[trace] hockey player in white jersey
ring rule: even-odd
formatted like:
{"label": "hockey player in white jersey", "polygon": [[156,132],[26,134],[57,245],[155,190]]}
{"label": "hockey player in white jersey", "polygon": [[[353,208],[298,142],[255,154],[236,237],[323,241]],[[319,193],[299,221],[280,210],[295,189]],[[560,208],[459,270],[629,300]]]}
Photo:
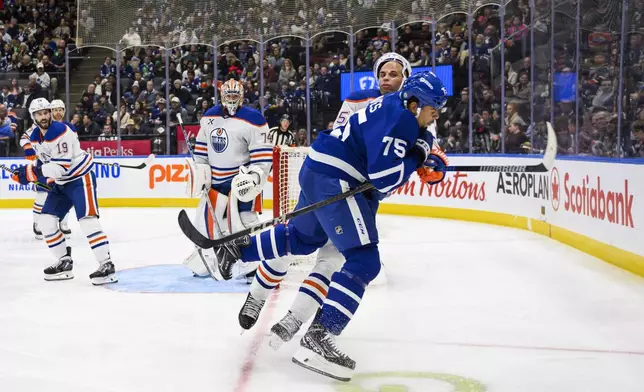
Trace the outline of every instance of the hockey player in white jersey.
{"label": "hockey player in white jersey", "polygon": [[[315,264],[308,277],[304,280],[294,301],[286,315],[271,328],[270,346],[277,350],[284,342],[290,341],[300,328],[302,324],[310,319],[322,304],[327,294],[332,274],[340,268],[345,261],[343,256],[330,241],[318,250]],[[345,125],[351,116],[356,112],[366,107],[372,100],[389,93],[400,90],[405,80],[411,75],[412,69],[408,61],[401,55],[391,52],[383,55],[377,60],[374,69],[374,75],[378,82],[379,88],[353,92],[346,98],[334,123],[334,129]],[[265,300],[269,296],[266,287],[273,285],[260,274],[250,288],[254,298]],[[245,318],[240,315],[240,320],[253,320],[253,318]],[[379,272],[384,275],[384,268]],[[241,325],[250,328],[252,325]],[[252,307],[246,310],[253,311]]]}
{"label": "hockey player in white jersey", "polygon": [[[46,190],[36,185],[35,189],[36,195],[33,206],[33,223],[32,227],[36,239],[41,240],[43,237],[37,222],[42,210],[47,194]],[[26,160],[35,161],[38,157],[38,144],[32,144],[31,137],[34,129],[38,125],[34,123],[21,137],[20,144],[24,151]],[[52,111],[52,117],[53,121],[63,122],[65,111],[65,106],[62,100],[55,100],[50,103]],[[59,223],[60,230],[68,240],[71,235],[71,231],[68,224],[69,213]],[[76,129],[70,124],[65,122],[75,133]]]}
{"label": "hockey player in white jersey", "polygon": [[[422,72],[408,78],[400,91],[377,98],[351,118],[345,126],[321,133],[313,144],[299,174],[299,181],[301,188],[297,209],[327,200],[365,183],[371,183],[375,188],[316,209],[254,236],[244,236],[214,248],[222,275],[239,259],[245,262],[262,260],[256,277],[265,276],[272,286],[287,272],[279,262],[284,256],[310,254],[331,240],[346,259],[341,269],[333,274],[323,306],[300,342],[300,348],[293,357],[294,362],[310,370],[344,381],[350,380],[356,363],[338,348],[334,337],[341,334],[356,312],[367,287],[377,275],[381,267],[378,246],[379,239],[375,219],[380,200],[404,184],[416,170],[420,180],[431,185],[444,180],[448,160],[443,152],[433,147],[433,135],[425,128],[437,119],[447,100],[447,92],[441,81],[431,72]],[[255,308],[255,319],[266,301],[254,299],[250,292],[242,308]]]}
{"label": "hockey player in white jersey", "polygon": [[114,265],[111,260],[107,236],[103,233],[99,218],[99,209],[96,191],[96,179],[93,172],[93,157],[81,149],[77,135],[66,124],[56,121],[51,121],[50,103],[44,98],[38,98],[33,101],[29,109],[32,118],[36,125],[29,140],[32,146],[38,146],[38,159],[31,164],[21,167],[14,172],[13,179],[24,185],[36,182],[49,185],[51,189],[47,194],[38,223],[47,245],[58,262],[44,270],[45,281],[73,279],[73,262],[71,256],[71,248],[67,246],[65,238],[59,227],[59,221],[74,207],[81,228],[86,235],[99,267],[90,277],[93,284],[98,285],[116,282]]}
{"label": "hockey player in white jersey", "polygon": [[[264,141],[262,134],[268,133],[267,122],[260,112],[242,105],[244,92],[242,84],[231,78],[220,87],[221,103],[207,110],[200,122],[200,129],[197,136],[193,160],[187,159],[190,169],[187,189],[189,197],[199,197],[200,201],[196,210],[195,225],[202,234],[210,238],[219,238],[223,233],[239,231],[258,222],[258,215],[262,210],[262,188],[270,172],[272,164],[272,146]],[[214,279],[231,279],[229,275],[219,276],[213,251],[198,248],[183,262],[198,276],[210,275]],[[247,265],[239,273],[243,275],[254,272],[256,265]]]}

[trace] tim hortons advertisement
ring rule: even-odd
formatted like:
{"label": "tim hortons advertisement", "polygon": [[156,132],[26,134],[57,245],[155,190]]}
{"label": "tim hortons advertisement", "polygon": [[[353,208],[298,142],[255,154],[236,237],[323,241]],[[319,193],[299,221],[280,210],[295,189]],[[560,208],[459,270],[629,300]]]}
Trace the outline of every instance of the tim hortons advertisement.
{"label": "tim hortons advertisement", "polygon": [[146,156],[150,154],[151,150],[151,140],[122,140],[119,148],[118,141],[81,141],[81,148],[90,153],[95,157],[104,156],[106,157],[111,156],[115,157],[120,156]]}

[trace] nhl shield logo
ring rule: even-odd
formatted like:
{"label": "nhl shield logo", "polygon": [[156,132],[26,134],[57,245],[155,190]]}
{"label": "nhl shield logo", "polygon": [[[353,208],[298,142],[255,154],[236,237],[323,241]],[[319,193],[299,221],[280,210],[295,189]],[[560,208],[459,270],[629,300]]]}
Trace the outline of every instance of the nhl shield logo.
{"label": "nhl shield logo", "polygon": [[342,226],[336,226],[335,229],[335,231],[337,235],[341,235],[343,234],[343,230]]}
{"label": "nhl shield logo", "polygon": [[221,153],[225,151],[228,146],[229,142],[228,136],[226,130],[223,128],[216,128],[211,135],[211,142],[213,150],[217,153]]}

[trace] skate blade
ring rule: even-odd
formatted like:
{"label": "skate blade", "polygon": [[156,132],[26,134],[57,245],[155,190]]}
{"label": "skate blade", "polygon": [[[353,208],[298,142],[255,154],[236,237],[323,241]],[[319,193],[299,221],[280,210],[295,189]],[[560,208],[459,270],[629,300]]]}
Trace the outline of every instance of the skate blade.
{"label": "skate blade", "polygon": [[197,249],[197,250],[199,257],[204,265],[209,274],[211,278],[217,281],[222,280],[224,279],[220,279],[216,274],[216,271],[218,271],[218,268],[214,265],[209,264],[206,257],[205,257],[201,251],[201,249]]}
{"label": "skate blade", "polygon": [[345,368],[327,361],[319,355],[308,349],[301,347],[292,358],[292,362],[304,368],[334,379],[345,382],[351,381],[353,370]]}
{"label": "skate blade", "polygon": [[269,340],[269,345],[274,351],[278,351],[283,344],[287,342],[283,340],[276,334],[271,332],[271,336]]}
{"label": "skate blade", "polygon": [[43,240],[43,236],[41,235],[36,235],[33,237],[37,240]]}
{"label": "skate blade", "polygon": [[62,272],[57,274],[49,275],[45,275],[43,280],[50,281],[69,280],[74,278],[74,274],[70,271],[66,271],[68,272]]}
{"label": "skate blade", "polygon": [[95,278],[91,278],[91,281],[93,285],[97,286],[107,284],[115,283],[119,282],[115,275],[110,275],[106,277]]}

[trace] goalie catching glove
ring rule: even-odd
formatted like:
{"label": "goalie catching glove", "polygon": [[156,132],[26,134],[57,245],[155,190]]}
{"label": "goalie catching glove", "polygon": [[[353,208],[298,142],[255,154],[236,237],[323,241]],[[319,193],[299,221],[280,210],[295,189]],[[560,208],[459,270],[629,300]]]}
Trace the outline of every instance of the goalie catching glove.
{"label": "goalie catching glove", "polygon": [[251,165],[250,167],[241,166],[238,174],[232,180],[231,190],[234,196],[241,202],[250,202],[262,192],[262,178],[264,174],[262,170],[255,166]]}

